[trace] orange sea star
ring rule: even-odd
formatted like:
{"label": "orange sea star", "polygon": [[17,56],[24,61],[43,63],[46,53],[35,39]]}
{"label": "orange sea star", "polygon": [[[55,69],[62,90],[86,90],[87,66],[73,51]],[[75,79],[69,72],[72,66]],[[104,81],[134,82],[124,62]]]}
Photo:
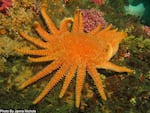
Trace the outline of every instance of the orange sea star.
{"label": "orange sea star", "polygon": [[[84,79],[87,71],[93,80],[102,98],[102,99],[106,100],[106,96],[103,88],[101,79],[96,69],[97,68],[109,69],[114,71],[121,72],[131,72],[131,70],[125,67],[121,67],[114,64],[109,61],[113,55],[117,52],[119,44],[122,39],[126,37],[126,33],[122,32],[119,32],[115,29],[111,29],[112,25],[110,25],[106,28],[102,30],[101,29],[100,25],[92,31],[88,33],[83,32],[82,17],[80,10],[76,11],[74,19],[70,18],[67,18],[62,21],[60,25],[60,29],[58,30],[53,23],[46,13],[46,5],[42,5],[41,9],[41,13],[48,27],[51,31],[51,33],[46,32],[40,25],[38,22],[35,22],[34,28],[45,41],[40,40],[32,37],[28,35],[23,32],[19,32],[21,36],[31,42],[40,47],[41,49],[34,50],[18,49],[18,51],[24,54],[34,55],[40,57],[29,57],[29,60],[33,62],[43,62],[54,61],[34,76],[28,80],[23,83],[19,88],[22,89],[33,83],[38,80],[44,77],[53,71],[59,68],[56,73],[51,79],[48,84],[42,92],[33,102],[35,104],[45,97],[48,92],[53,88],[60,79],[65,78],[60,94],[60,99],[64,95],[73,77],[76,75],[76,90],[75,88],[76,96],[76,107],[79,107],[80,103],[81,92],[83,87]],[[72,31],[68,31],[67,25],[73,22]]]}

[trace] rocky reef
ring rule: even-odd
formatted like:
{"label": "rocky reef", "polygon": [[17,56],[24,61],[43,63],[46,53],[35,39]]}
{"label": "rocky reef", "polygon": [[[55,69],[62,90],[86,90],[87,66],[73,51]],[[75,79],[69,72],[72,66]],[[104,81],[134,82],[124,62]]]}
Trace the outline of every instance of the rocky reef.
{"label": "rocky reef", "polygon": [[[7,14],[0,10],[0,103],[1,101],[0,108],[1,110],[12,109],[22,109],[35,110],[39,113],[90,113],[92,112],[97,113],[101,112],[106,113],[146,113],[150,112],[150,103],[149,105],[150,97],[150,38],[148,34],[143,30],[143,26],[137,17],[125,14],[124,7],[127,3],[126,0],[118,0],[114,2],[111,0],[105,0],[105,3],[100,5],[95,3],[90,0],[11,0],[12,3],[10,7],[7,7]],[[23,47],[29,49],[36,49],[37,47],[31,44],[22,38],[19,34],[19,30],[29,33],[30,36],[39,37],[35,30],[33,28],[33,21],[39,21],[44,29],[47,30],[47,27],[43,25],[45,25],[40,13],[40,7],[43,2],[48,2],[48,8],[47,12],[57,26],[59,26],[61,20],[66,17],[73,17],[76,10],[89,10],[94,9],[94,11],[103,13],[102,17],[108,25],[112,23],[114,27],[127,32],[128,36],[124,39],[120,45],[118,53],[110,60],[116,64],[125,66],[130,68],[134,70],[134,72],[130,74],[124,73],[118,73],[111,71],[101,69],[97,71],[99,72],[104,84],[106,93],[108,98],[107,101],[103,101],[99,96],[95,86],[91,78],[87,76],[84,86],[84,91],[82,92],[81,105],[79,109],[76,109],[74,103],[75,97],[74,92],[75,84],[75,80],[73,80],[65,96],[61,99],[58,98],[59,92],[61,90],[62,82],[57,83],[57,87],[53,88],[51,92],[39,103],[35,105],[32,104],[33,99],[40,93],[49,80],[51,76],[46,77],[35,84],[34,84],[23,90],[18,90],[18,86],[26,80],[45,67],[48,63],[34,63],[27,61],[27,56],[23,56],[16,52],[16,48]],[[85,18],[87,19],[91,17]]]}

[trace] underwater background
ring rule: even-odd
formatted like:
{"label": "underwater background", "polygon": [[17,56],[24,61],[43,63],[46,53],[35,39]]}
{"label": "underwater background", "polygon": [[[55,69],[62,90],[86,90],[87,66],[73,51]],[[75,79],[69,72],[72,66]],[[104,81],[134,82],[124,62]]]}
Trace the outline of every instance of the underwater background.
{"label": "underwater background", "polygon": [[[97,113],[150,113],[150,12],[150,0],[86,0],[0,0],[0,113],[11,113],[10,111],[20,110],[21,113]],[[80,10],[83,17],[84,32],[87,33],[96,28],[96,26],[100,24],[103,29],[112,24],[114,28],[118,28],[118,30],[126,32],[129,35],[120,43],[118,51],[111,60],[115,64],[128,67],[135,71],[132,73],[120,73],[103,69],[98,69],[99,75],[102,79],[105,91],[108,98],[106,101],[102,100],[98,93],[93,81],[88,75],[86,78],[83,88],[80,107],[78,108],[75,107],[75,91],[74,91],[76,82],[75,79],[72,80],[66,93],[63,98],[59,99],[59,94],[63,83],[63,79],[54,87],[42,101],[35,105],[32,104],[33,100],[38,96],[55,72],[22,90],[17,88],[25,81],[45,67],[50,62],[42,63],[44,62],[37,63],[29,62],[26,55],[22,55],[16,51],[17,48],[34,49],[38,48],[20,36],[19,31],[21,30],[34,37],[39,37],[32,24],[36,21],[40,22],[42,27],[47,31],[47,28],[41,16],[40,10],[42,3],[47,3],[47,13],[55,24],[59,29],[60,21],[67,17],[74,17],[76,10]],[[26,110],[32,110],[30,111],[24,111]]]}

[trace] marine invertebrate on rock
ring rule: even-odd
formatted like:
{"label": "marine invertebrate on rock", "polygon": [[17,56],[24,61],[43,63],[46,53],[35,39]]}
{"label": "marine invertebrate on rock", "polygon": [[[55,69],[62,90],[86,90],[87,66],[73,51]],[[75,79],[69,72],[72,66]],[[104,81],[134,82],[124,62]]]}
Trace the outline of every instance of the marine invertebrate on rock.
{"label": "marine invertebrate on rock", "polygon": [[2,35],[6,34],[6,29],[4,28],[0,28],[0,35]]}
{"label": "marine invertebrate on rock", "polygon": [[[76,75],[76,90],[75,88],[76,96],[76,107],[79,107],[80,103],[81,93],[83,86],[85,76],[87,71],[90,75],[98,89],[98,91],[103,99],[106,100],[106,96],[104,90],[101,79],[96,69],[97,68],[101,68],[113,70],[119,72],[131,72],[131,70],[125,67],[121,67],[114,64],[109,61],[113,55],[117,52],[119,44],[122,39],[126,37],[126,32],[119,32],[115,29],[111,29],[113,25],[110,25],[106,28],[102,30],[100,25],[89,33],[85,33],[83,30],[83,21],[82,16],[79,10],[75,13],[74,21],[72,18],[66,18],[62,21],[60,25],[60,29],[57,29],[54,24],[51,20],[46,13],[46,5],[44,4],[41,8],[41,13],[48,27],[51,31],[51,33],[46,32],[40,25],[38,22],[35,22],[34,28],[45,41],[40,40],[32,37],[28,35],[21,31],[20,35],[24,38],[38,46],[42,49],[32,50],[27,50],[22,48],[16,50],[24,54],[35,55],[40,57],[29,57],[29,60],[33,62],[44,62],[53,61],[50,64],[34,76],[28,80],[23,83],[19,88],[22,89],[26,87],[40,79],[46,76],[53,71],[59,68],[56,73],[51,79],[48,84],[42,92],[33,102],[35,104],[45,97],[52,88],[64,77],[65,78],[59,98],[63,97],[63,96],[67,89],[73,77]],[[69,32],[66,26],[71,22],[73,22],[72,30]]]}
{"label": "marine invertebrate on rock", "polygon": [[8,15],[8,8],[12,6],[12,4],[13,0],[0,0],[0,12],[2,12]]}
{"label": "marine invertebrate on rock", "polygon": [[143,26],[142,28],[145,33],[150,37],[150,27],[146,26]]}
{"label": "marine invertebrate on rock", "polygon": [[81,13],[83,17],[83,24],[84,30],[85,32],[89,32],[96,28],[100,23],[102,29],[106,27],[107,25],[107,23],[103,17],[103,13],[101,11],[97,11],[94,9],[89,9],[91,10],[87,9],[83,9],[82,8]]}

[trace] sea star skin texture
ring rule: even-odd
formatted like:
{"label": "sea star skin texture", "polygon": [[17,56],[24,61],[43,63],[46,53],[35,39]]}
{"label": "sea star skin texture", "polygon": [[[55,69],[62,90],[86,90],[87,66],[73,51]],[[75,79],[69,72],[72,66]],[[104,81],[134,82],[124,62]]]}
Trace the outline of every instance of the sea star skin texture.
{"label": "sea star skin texture", "polygon": [[[82,16],[79,10],[76,11],[74,19],[70,18],[67,18],[62,21],[60,25],[60,29],[58,30],[53,23],[46,13],[46,5],[44,4],[41,8],[41,13],[48,27],[51,31],[51,33],[46,32],[40,25],[38,22],[35,22],[34,26],[39,35],[44,39],[44,41],[30,36],[21,31],[20,30],[20,35],[27,40],[31,42],[40,47],[41,48],[36,50],[16,49],[23,54],[33,55],[39,57],[33,58],[35,57],[29,57],[29,60],[33,62],[44,62],[53,61],[49,65],[39,72],[34,76],[23,83],[19,88],[22,89],[26,87],[40,79],[46,76],[50,73],[57,69],[58,69],[55,75],[51,79],[45,88],[37,98],[33,102],[33,104],[36,104],[43,99],[54,86],[65,76],[65,79],[62,88],[60,92],[60,99],[64,95],[73,77],[76,75],[76,86],[75,90],[76,96],[76,102],[75,104],[77,108],[80,106],[80,100],[85,76],[87,71],[90,75],[94,82],[100,94],[102,99],[107,100],[104,90],[101,79],[98,72],[97,72],[96,68],[101,68],[113,70],[119,72],[131,72],[133,71],[125,67],[121,67],[114,64],[109,61],[113,55],[117,52],[119,44],[122,39],[126,37],[126,33],[122,32],[119,32],[115,29],[111,29],[112,25],[110,25],[106,28],[102,30],[101,29],[100,25],[92,31],[88,33],[83,32],[83,24]],[[73,22],[72,31],[68,31],[68,24]]]}

